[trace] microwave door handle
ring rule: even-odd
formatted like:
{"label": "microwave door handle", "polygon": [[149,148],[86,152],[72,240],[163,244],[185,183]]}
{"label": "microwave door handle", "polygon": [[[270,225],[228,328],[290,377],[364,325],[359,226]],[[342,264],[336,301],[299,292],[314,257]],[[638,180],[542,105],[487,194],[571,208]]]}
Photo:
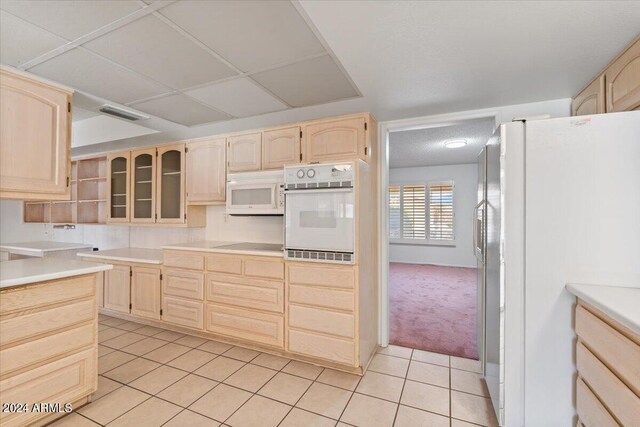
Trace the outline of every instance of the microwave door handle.
{"label": "microwave door handle", "polygon": [[285,194],[303,194],[324,193],[340,193],[353,192],[353,187],[345,188],[341,188],[336,187],[336,188],[311,189],[287,190],[285,190]]}

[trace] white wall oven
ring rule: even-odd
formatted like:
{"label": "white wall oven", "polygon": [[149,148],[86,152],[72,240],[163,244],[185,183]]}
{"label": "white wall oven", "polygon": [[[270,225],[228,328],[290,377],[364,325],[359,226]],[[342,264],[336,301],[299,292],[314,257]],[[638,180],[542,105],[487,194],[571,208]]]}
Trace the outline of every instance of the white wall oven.
{"label": "white wall oven", "polygon": [[227,190],[226,213],[232,215],[283,215],[284,211],[284,195],[283,170],[276,170],[274,171],[252,172],[245,172],[232,174],[228,174],[227,179]]}
{"label": "white wall oven", "polygon": [[285,255],[287,259],[306,261],[346,263],[351,264],[355,263],[355,185],[356,176],[354,163],[343,163],[339,164],[320,164],[285,167]]}

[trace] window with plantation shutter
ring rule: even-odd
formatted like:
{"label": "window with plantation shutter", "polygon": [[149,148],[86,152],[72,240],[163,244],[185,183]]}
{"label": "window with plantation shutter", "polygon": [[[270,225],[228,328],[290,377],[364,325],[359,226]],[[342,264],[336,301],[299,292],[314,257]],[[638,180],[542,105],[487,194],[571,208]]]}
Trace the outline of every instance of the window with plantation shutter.
{"label": "window with plantation shutter", "polygon": [[401,186],[389,186],[389,238],[401,238]]}
{"label": "window with plantation shutter", "polygon": [[402,191],[402,238],[407,239],[426,239],[426,223],[425,200],[425,185],[414,185],[412,186],[403,186]]}
{"label": "window with plantation shutter", "polygon": [[453,184],[429,185],[429,238],[433,240],[453,240],[454,236],[453,231],[454,220],[453,203]]}

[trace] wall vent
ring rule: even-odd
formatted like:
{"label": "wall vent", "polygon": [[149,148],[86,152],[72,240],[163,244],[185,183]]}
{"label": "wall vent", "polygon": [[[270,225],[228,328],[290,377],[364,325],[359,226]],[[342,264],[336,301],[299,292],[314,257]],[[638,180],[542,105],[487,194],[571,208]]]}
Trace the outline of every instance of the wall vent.
{"label": "wall vent", "polygon": [[136,121],[144,119],[148,119],[150,117],[141,114],[119,108],[114,106],[108,105],[103,105],[99,110],[100,112],[121,118],[132,121]]}

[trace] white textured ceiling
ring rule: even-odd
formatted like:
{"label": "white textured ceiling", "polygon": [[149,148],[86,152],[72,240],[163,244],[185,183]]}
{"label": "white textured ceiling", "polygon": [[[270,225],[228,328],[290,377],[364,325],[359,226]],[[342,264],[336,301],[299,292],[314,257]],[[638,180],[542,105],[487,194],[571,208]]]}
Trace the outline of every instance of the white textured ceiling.
{"label": "white textured ceiling", "polygon": [[[393,132],[389,134],[389,168],[395,168],[463,164],[476,163],[477,157],[488,140],[492,135],[495,129],[495,117],[488,117],[463,121],[455,124],[412,130]],[[466,146],[459,148],[445,148],[445,142],[455,139],[463,139],[467,142]]]}

